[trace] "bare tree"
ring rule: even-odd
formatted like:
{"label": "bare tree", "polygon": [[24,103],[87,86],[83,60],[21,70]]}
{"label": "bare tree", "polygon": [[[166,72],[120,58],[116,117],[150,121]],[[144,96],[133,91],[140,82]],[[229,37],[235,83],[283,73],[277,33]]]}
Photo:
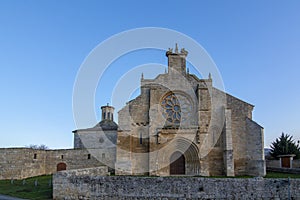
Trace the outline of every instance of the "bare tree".
{"label": "bare tree", "polygon": [[35,145],[31,144],[27,147],[29,148],[37,150],[45,150],[49,149],[48,146],[47,146],[43,144],[39,145]]}

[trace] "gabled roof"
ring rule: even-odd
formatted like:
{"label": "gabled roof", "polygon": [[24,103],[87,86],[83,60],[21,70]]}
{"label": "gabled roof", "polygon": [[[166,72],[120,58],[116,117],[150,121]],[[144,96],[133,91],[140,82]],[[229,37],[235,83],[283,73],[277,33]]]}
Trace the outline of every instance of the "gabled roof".
{"label": "gabled roof", "polygon": [[92,128],[80,129],[72,131],[74,133],[76,133],[78,131],[102,131],[117,130],[118,128],[118,126],[114,121],[106,119],[107,120],[103,120],[98,123],[93,127]]}

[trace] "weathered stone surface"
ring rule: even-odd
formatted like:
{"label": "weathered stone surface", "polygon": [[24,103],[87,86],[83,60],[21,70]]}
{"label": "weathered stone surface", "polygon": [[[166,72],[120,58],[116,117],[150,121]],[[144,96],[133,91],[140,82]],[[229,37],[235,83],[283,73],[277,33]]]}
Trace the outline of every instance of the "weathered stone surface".
{"label": "weathered stone surface", "polygon": [[[279,168],[280,166],[280,161],[279,159],[277,160],[266,160],[266,167],[270,167]],[[300,170],[300,159],[294,159],[296,160],[292,160],[292,167],[295,168],[299,168]]]}
{"label": "weathered stone surface", "polygon": [[[186,175],[200,175],[205,176],[224,175],[228,176],[243,175],[265,176],[264,142],[263,128],[252,120],[252,113],[254,106],[213,87],[213,80],[210,75],[207,79],[200,79],[196,76],[186,71],[186,62],[187,50],[173,52],[171,48],[166,54],[168,58],[168,72],[159,75],[153,79],[141,78],[141,94],[136,98],[128,102],[124,108],[119,111],[119,125],[116,155],[116,174],[126,174],[139,175],[148,174],[159,176],[165,176],[170,175],[171,157],[174,153],[179,152],[184,156],[185,160],[184,166]],[[180,120],[174,120],[180,113]],[[174,106],[165,107],[166,104]]]}
{"label": "weathered stone surface", "polygon": [[72,149],[50,150],[37,150],[26,148],[9,148],[5,149],[0,149],[0,179],[21,179],[29,177],[47,174],[51,174],[57,172],[57,165],[60,163],[65,163],[67,170],[71,169],[75,169],[104,166],[100,159],[99,161],[90,153],[94,150],[80,149]]}
{"label": "weathered stone surface", "polygon": [[55,173],[53,182],[54,186],[53,194],[53,198],[57,200],[64,199],[124,199],[277,199],[288,199],[289,193],[292,199],[300,199],[300,179],[274,179],[252,178],[251,179],[215,178],[185,177],[145,177],[123,176],[96,176],[82,175],[76,176],[73,172]]}
{"label": "weathered stone surface", "polygon": [[[264,143],[263,128],[251,119],[254,106],[213,87],[213,80],[210,74],[207,79],[200,79],[186,70],[186,62],[187,50],[176,48],[174,53],[171,48],[166,54],[168,58],[168,71],[152,79],[141,78],[141,94],[127,103],[125,107],[118,112],[119,125],[113,122],[114,110],[113,106],[102,106],[102,121],[91,128],[74,130],[74,149],[50,150],[45,151],[28,149],[0,149],[0,179],[22,178],[56,172],[58,163],[66,164],[68,170],[106,165],[112,173],[114,167],[118,175],[130,174],[135,175],[144,175],[167,176],[177,174],[209,176],[223,175],[227,176],[246,175],[265,176]],[[174,170],[171,174],[171,164],[177,159],[170,159],[175,155],[181,154],[181,163],[172,166]],[[180,173],[176,169],[180,167]]]}

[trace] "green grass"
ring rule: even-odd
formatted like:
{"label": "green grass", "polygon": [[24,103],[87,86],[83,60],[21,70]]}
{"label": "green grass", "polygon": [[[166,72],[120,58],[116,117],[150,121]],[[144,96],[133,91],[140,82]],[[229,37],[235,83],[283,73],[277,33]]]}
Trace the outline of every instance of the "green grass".
{"label": "green grass", "polygon": [[[26,182],[23,186],[23,180],[14,180],[14,184],[11,184],[11,180],[0,180],[0,194],[2,194],[21,198],[37,200],[43,200],[52,199],[52,178],[51,174],[46,176],[41,176],[25,179]],[[38,180],[38,184],[36,187],[35,184],[35,180]],[[51,184],[49,187],[49,182],[51,179]]]}
{"label": "green grass", "polygon": [[291,174],[287,173],[271,172],[267,172],[267,176],[266,174],[265,178],[289,178],[287,177],[294,178],[300,178],[300,174]]}

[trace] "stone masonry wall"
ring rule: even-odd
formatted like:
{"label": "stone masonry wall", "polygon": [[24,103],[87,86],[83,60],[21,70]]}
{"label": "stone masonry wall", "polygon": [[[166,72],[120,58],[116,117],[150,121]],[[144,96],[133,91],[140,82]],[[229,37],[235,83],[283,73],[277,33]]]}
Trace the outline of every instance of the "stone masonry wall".
{"label": "stone masonry wall", "polygon": [[[279,168],[280,166],[280,161],[279,159],[277,160],[266,160],[266,167],[268,167]],[[292,161],[292,167],[295,168],[300,168],[300,159],[296,159]]]}
{"label": "stone masonry wall", "polygon": [[95,167],[97,167],[103,165],[100,159],[96,158],[95,159],[96,154],[92,150],[80,149],[63,149],[59,150],[48,150],[46,151],[45,174],[51,174],[56,172],[58,163],[65,163],[67,166],[67,170],[76,169]]}
{"label": "stone masonry wall", "polygon": [[76,169],[94,167],[98,167],[104,164],[102,164],[101,160],[95,158],[91,150],[89,151],[85,149],[72,149],[50,150],[36,150],[28,148],[4,148],[0,150],[0,180],[7,179],[21,179],[30,177],[54,173],[57,169],[57,164],[61,163],[65,163],[67,170],[72,169]]}
{"label": "stone masonry wall", "polygon": [[35,175],[36,176],[45,174],[45,151],[41,150],[35,150],[27,148],[3,148],[5,149],[0,149],[0,180],[5,179],[20,179],[30,177],[31,175]]}
{"label": "stone masonry wall", "polygon": [[255,122],[248,118],[246,119],[247,129],[247,139],[248,143],[247,148],[247,162],[246,160],[247,166],[247,173],[248,175],[259,176],[265,176],[266,172],[265,170],[264,149],[264,142],[263,140],[264,136],[263,132],[263,128]]}
{"label": "stone masonry wall", "polygon": [[[107,166],[103,166],[99,167],[93,168],[88,168],[76,170],[70,170],[57,172],[54,176],[53,181],[53,199],[71,199],[80,198],[80,196],[87,196],[89,195],[89,191],[88,187],[90,186],[90,182],[89,184],[90,178],[88,177],[99,176],[105,176],[109,175],[108,168]],[[76,177],[83,176],[87,178],[82,182],[78,181]],[[69,181],[71,181],[73,185],[69,187],[64,187],[70,185]],[[85,194],[83,195],[79,194],[81,193]],[[78,191],[80,190],[81,192]]]}
{"label": "stone masonry wall", "polygon": [[73,171],[70,172],[66,171],[56,173],[53,178],[53,199],[57,200],[64,199],[131,199],[288,199],[290,193],[291,199],[300,199],[300,179],[275,179],[253,178],[248,179],[232,178],[211,178],[189,177],[145,177],[123,176],[104,176],[78,175]]}
{"label": "stone masonry wall", "polygon": [[233,149],[234,165],[234,169],[235,175],[246,175],[247,173],[247,164],[248,158],[247,158],[249,155],[247,149],[248,143],[247,132],[246,117],[250,118],[251,120],[251,112],[253,108],[248,104],[228,94],[227,95],[227,109],[231,109],[231,119],[232,125],[231,123],[232,143]]}

